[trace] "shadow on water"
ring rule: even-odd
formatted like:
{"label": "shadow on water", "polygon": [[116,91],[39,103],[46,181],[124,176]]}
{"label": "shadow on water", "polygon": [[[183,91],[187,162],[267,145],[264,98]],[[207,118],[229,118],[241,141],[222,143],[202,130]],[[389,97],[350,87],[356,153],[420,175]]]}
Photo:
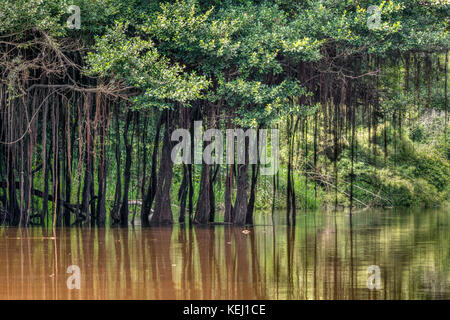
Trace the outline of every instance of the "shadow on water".
{"label": "shadow on water", "polygon": [[[224,226],[190,228],[184,225],[156,228],[55,229],[55,231],[38,228],[21,229],[0,228],[0,299],[450,299],[450,214],[443,210],[403,210],[393,211],[369,210],[353,214],[316,212],[298,213],[296,227],[288,227],[278,220],[273,226],[271,214],[257,213],[254,226],[245,234],[242,229]],[[69,290],[66,283],[71,274],[66,272],[70,265],[79,265],[81,273],[81,289]],[[372,265],[380,266],[380,288],[368,290],[367,281],[369,276],[367,268]]]}

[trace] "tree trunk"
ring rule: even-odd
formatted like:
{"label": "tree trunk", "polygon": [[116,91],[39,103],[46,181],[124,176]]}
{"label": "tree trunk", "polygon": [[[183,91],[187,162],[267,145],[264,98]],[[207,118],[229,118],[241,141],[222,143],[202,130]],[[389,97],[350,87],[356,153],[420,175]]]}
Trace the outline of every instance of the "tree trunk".
{"label": "tree trunk", "polygon": [[246,220],[246,224],[253,225],[253,215],[256,197],[256,187],[258,179],[259,173],[259,164],[252,164],[252,170],[251,181],[250,194],[247,211]]}
{"label": "tree trunk", "polygon": [[233,218],[232,212],[233,212],[232,198],[233,176],[233,165],[228,165],[227,168],[227,172],[225,184],[224,202],[225,208],[225,217],[224,221],[228,223],[228,222],[232,222]]}
{"label": "tree trunk", "polygon": [[174,126],[173,111],[167,111],[167,116],[165,120],[165,128],[162,152],[160,161],[160,165],[158,177],[158,183],[155,196],[155,206],[154,213],[150,222],[151,225],[172,224],[173,222],[173,217],[171,207],[170,192],[172,177],[173,163],[171,159],[171,152],[174,145],[170,138],[171,132]]}
{"label": "tree trunk", "polygon": [[248,181],[249,178],[248,173],[248,147],[249,143],[246,137],[245,150],[245,164],[237,164],[237,189],[236,198],[233,215],[233,223],[241,226],[245,225],[247,216],[248,202]]}
{"label": "tree trunk", "polygon": [[178,200],[180,204],[180,211],[179,222],[181,223],[185,223],[186,203],[188,187],[188,182],[189,174],[188,169],[186,164],[183,164],[183,176],[178,193]]}
{"label": "tree trunk", "polygon": [[194,223],[199,224],[206,224],[209,222],[210,212],[210,165],[203,163],[202,166],[199,194],[197,202],[197,205],[194,219]]}
{"label": "tree trunk", "polygon": [[126,153],[124,173],[124,191],[122,204],[120,210],[120,225],[124,227],[128,226],[128,221],[129,211],[128,200],[129,188],[131,176],[132,149],[132,145],[128,137],[128,132],[132,117],[132,111],[128,110],[127,112],[125,125],[123,135]]}
{"label": "tree trunk", "polygon": [[159,146],[160,134],[162,124],[165,120],[166,116],[166,111],[161,114],[161,115],[157,125],[153,145],[152,164],[151,169],[150,182],[147,191],[146,196],[143,203],[141,211],[141,222],[142,226],[149,226],[149,216],[151,212],[152,205],[155,197],[157,185],[157,174],[156,170],[157,166],[157,158]]}

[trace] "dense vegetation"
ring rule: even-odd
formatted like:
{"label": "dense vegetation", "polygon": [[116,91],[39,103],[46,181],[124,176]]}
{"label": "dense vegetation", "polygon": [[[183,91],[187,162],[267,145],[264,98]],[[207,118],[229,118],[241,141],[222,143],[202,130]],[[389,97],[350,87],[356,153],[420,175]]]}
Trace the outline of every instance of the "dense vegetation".
{"label": "dense vegetation", "polygon": [[[51,224],[55,226],[84,224],[103,226],[108,223],[126,226],[138,216],[144,226],[187,221],[200,224],[222,221],[239,225],[252,224],[254,210],[258,208],[285,209],[288,223],[295,224],[297,210],[320,207],[419,206],[445,205],[449,198],[448,92],[449,5],[447,0],[376,1],[356,0],[201,1],[89,0],[0,0],[0,189],[0,223],[11,225]],[[259,176],[259,164],[211,165],[206,163],[174,165],[169,156],[176,142],[170,140],[172,131],[181,127],[193,131],[194,121],[202,120],[204,128],[281,129],[280,171],[274,176]],[[67,29],[67,9],[73,3],[81,8],[81,29]],[[379,7],[379,20],[366,10],[372,5]],[[372,22],[379,22],[379,26],[368,28]]]}

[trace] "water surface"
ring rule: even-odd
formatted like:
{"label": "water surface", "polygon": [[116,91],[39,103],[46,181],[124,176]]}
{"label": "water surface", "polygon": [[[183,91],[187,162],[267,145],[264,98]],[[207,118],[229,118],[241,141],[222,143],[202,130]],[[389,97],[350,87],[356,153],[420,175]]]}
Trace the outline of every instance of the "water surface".
{"label": "water surface", "polygon": [[[143,229],[138,227],[126,229],[116,228],[97,229],[79,228],[54,230],[38,228],[19,229],[0,228],[0,299],[450,299],[450,213],[445,210],[368,210],[351,215],[343,212],[333,213],[316,212],[298,213],[296,227],[287,227],[281,220],[273,225],[270,213],[257,213],[256,224],[247,235],[241,229],[222,226],[190,228],[178,225],[171,227]],[[81,289],[68,290],[66,282],[70,274],[65,272],[70,265],[78,265],[81,271]],[[380,266],[380,289],[369,290],[367,286],[367,268],[372,265]]]}

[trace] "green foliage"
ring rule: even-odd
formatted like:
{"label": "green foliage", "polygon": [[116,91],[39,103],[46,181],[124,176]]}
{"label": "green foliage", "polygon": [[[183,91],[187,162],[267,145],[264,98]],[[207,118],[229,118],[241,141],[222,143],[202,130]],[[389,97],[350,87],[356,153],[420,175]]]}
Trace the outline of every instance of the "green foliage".
{"label": "green foliage", "polygon": [[127,26],[119,23],[102,37],[97,39],[95,53],[89,53],[87,58],[88,66],[88,73],[118,80],[125,80],[126,84],[142,91],[144,95],[134,100],[138,103],[137,107],[149,105],[163,106],[167,105],[166,100],[175,101],[185,103],[201,97],[201,91],[208,87],[208,81],[203,76],[196,76],[195,72],[184,73],[184,67],[177,63],[171,64],[169,59],[161,55],[150,40],[146,41],[138,37],[127,37],[126,32]]}
{"label": "green foliage", "polygon": [[68,5],[66,0],[54,0],[50,1],[30,0],[0,0],[0,35],[16,34],[20,36],[24,36],[34,28],[35,29],[47,32],[53,35],[64,35],[64,27],[62,23],[62,19],[66,12]]}

